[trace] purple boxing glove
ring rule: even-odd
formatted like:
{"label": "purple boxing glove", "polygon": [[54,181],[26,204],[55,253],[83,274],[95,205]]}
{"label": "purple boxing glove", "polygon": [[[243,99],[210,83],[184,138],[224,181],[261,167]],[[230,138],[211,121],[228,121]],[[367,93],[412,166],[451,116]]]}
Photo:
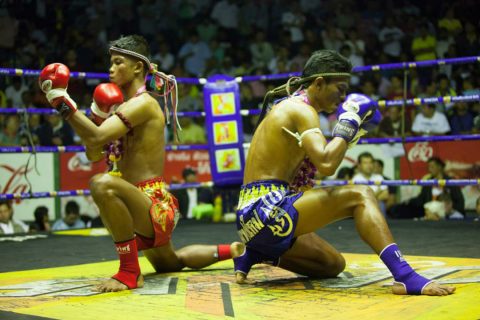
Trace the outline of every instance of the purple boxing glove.
{"label": "purple boxing glove", "polygon": [[366,95],[353,93],[347,96],[346,100],[338,107],[337,114],[338,122],[333,131],[333,137],[340,137],[346,140],[349,144],[349,148],[356,144],[361,136],[365,135],[368,130],[372,130],[381,121],[381,115],[377,108],[376,104],[369,98]]}

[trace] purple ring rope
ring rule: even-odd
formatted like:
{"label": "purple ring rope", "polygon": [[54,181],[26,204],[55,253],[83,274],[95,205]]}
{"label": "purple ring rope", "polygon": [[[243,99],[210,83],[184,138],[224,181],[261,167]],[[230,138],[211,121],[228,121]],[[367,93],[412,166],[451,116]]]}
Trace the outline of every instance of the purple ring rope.
{"label": "purple ring rope", "polygon": [[[480,62],[480,56],[472,56],[470,57],[461,57],[445,59],[440,59],[421,61],[395,63],[391,63],[375,65],[356,67],[353,68],[352,72],[366,72],[397,69],[408,69],[435,66],[457,64],[463,64]],[[239,82],[254,81],[278,80],[300,75],[299,71],[292,73],[287,73],[272,75],[261,75],[237,77]],[[40,74],[40,70],[23,69],[15,68],[0,68],[0,75],[15,76],[37,76]],[[108,79],[109,77],[108,73],[78,72],[71,72],[71,78],[78,78]],[[188,78],[176,78],[178,83],[197,84],[203,84],[206,79]]]}
{"label": "purple ring rope", "polygon": [[[34,151],[38,153],[61,153],[82,152],[86,151],[84,146],[77,146],[36,146],[33,151],[33,148],[29,146],[0,146],[0,153],[30,153]],[[171,151],[199,150],[208,150],[208,145],[167,145],[164,150]]]}

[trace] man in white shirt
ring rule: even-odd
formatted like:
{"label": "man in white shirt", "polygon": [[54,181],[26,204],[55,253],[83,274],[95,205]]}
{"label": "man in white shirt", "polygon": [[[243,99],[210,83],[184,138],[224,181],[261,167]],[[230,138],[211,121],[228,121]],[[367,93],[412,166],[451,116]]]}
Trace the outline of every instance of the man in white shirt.
{"label": "man in white shirt", "polygon": [[451,129],[447,117],[443,113],[436,111],[435,106],[430,104],[426,104],[421,107],[421,113],[416,115],[412,126],[412,131],[417,135],[434,135],[445,134],[452,130]]}
{"label": "man in white shirt", "polygon": [[2,200],[0,203],[0,234],[6,234],[23,233],[28,232],[28,226],[21,221],[13,218],[13,209],[11,201],[6,200]]}
{"label": "man in white shirt", "polygon": [[[357,173],[353,177],[352,181],[383,181],[384,179],[382,175],[373,173],[374,171],[374,158],[371,153],[367,152],[363,152],[358,156],[357,161]],[[388,187],[384,185],[370,185],[370,187],[374,192],[379,204],[381,211],[386,215],[386,210],[385,201],[389,198]]]}

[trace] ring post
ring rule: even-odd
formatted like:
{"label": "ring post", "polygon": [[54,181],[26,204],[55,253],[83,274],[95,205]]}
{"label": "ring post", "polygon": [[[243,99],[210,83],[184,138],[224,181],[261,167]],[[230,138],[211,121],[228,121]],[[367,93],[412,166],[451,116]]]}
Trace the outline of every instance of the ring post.
{"label": "ring post", "polygon": [[205,124],[207,133],[212,179],[215,185],[224,186],[228,185],[241,184],[243,180],[244,158],[242,117],[240,113],[240,97],[239,86],[234,78],[224,75],[215,75],[208,78],[206,83],[203,89],[206,118]]}

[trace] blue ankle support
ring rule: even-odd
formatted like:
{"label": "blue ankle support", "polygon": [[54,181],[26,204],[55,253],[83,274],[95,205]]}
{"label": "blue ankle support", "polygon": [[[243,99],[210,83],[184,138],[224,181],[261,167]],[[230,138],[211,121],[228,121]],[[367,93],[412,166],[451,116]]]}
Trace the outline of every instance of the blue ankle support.
{"label": "blue ankle support", "polygon": [[414,295],[418,295],[422,294],[423,288],[428,285],[432,281],[423,277],[414,271],[408,263],[404,259],[401,252],[396,244],[392,243],[383,249],[379,256],[384,263],[388,268],[392,274],[396,282],[400,283],[405,287],[407,294]]}

